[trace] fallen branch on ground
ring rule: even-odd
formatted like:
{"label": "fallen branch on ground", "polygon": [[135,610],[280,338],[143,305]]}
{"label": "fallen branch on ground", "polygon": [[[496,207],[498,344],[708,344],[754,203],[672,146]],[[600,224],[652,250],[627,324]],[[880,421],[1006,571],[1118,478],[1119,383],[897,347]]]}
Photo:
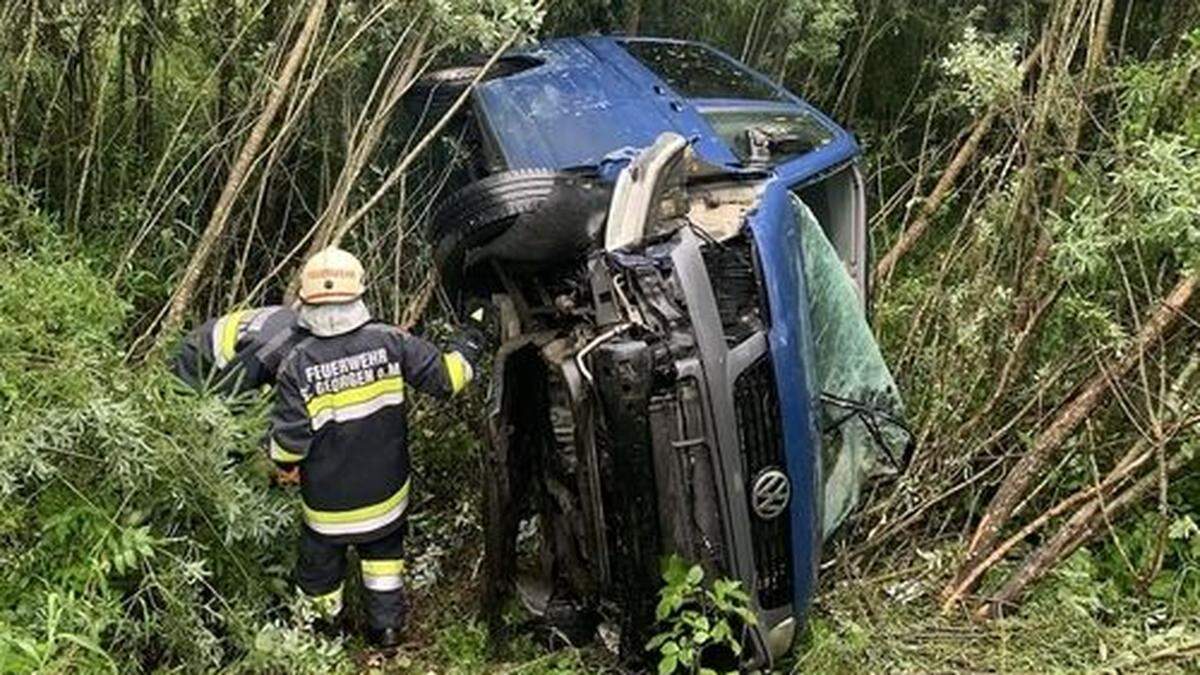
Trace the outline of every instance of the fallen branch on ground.
{"label": "fallen branch on ground", "polygon": [[[1159,483],[1158,471],[1150,471],[1106,504],[1101,493],[1097,493],[1097,498],[1076,512],[1051,539],[1030,554],[999,591],[990,597],[975,613],[977,619],[999,616],[1005,608],[1013,606],[1028,586],[1045,575],[1049,570],[1099,533],[1106,522],[1118,516],[1157,487]],[[1174,474],[1187,465],[1191,458],[1185,452],[1179,452],[1170,458],[1165,468],[1167,475]]]}
{"label": "fallen branch on ground", "polygon": [[1032,446],[1008,473],[993,497],[970,542],[968,555],[955,579],[945,590],[945,597],[953,597],[969,590],[972,584],[963,585],[966,577],[991,554],[1016,505],[1025,495],[1030,484],[1080,424],[1106,399],[1114,379],[1123,377],[1148,353],[1152,352],[1175,326],[1180,315],[1193,296],[1197,285],[1197,276],[1189,275],[1182,278],[1143,325],[1132,345],[1115,363],[1098,369],[1068,402],[1064,404],[1051,422],[1036,438]]}

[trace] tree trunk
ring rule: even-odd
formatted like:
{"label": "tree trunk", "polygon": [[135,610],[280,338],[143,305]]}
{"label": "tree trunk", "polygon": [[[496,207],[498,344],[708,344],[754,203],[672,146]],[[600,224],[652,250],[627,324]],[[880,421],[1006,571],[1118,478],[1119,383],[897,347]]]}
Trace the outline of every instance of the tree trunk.
{"label": "tree trunk", "polygon": [[930,218],[943,203],[953,188],[959,176],[973,158],[983,139],[990,130],[998,114],[994,107],[975,122],[971,134],[957,152],[929,195],[924,200],[913,223],[904,230],[898,239],[879,262],[875,268],[873,284],[877,287],[887,284],[900,258],[910,250],[928,229]]}
{"label": "tree trunk", "polygon": [[624,24],[624,29],[627,36],[637,36],[639,32],[641,19],[642,5],[642,0],[630,0],[627,11]]}
{"label": "tree trunk", "polygon": [[156,19],[155,0],[142,0],[140,4],[143,13],[142,22],[134,38],[133,71],[132,75],[134,91],[136,141],[141,161],[148,161],[151,149],[153,124],[154,23]]}
{"label": "tree trunk", "polygon": [[[1051,568],[1100,533],[1104,524],[1141,499],[1160,483],[1159,471],[1150,471],[1108,503],[1099,498],[1080,509],[1047,541],[1027,556],[1021,566],[978,612],[980,618],[999,615],[1004,609],[1013,605],[1029,585],[1043,577]],[[1168,460],[1164,471],[1171,475],[1183,468],[1190,461],[1187,453],[1180,451]]]}
{"label": "tree trunk", "polygon": [[[1091,488],[1083,490],[1034,521],[1033,525],[1065,512],[1068,502],[1079,503],[1081,495],[1086,501],[1059,529],[1057,533],[1028,554],[1023,563],[982,610],[986,613],[998,611],[1015,602],[1026,587],[1040,578],[1058,561],[1063,559],[1093,536],[1102,517],[1115,515],[1119,509],[1148,492],[1153,486],[1165,484],[1165,476],[1181,468],[1187,461],[1185,452],[1181,451],[1170,459],[1163,459],[1164,446],[1195,423],[1194,413],[1200,403],[1191,382],[1200,368],[1200,350],[1196,350],[1180,371],[1169,391],[1162,406],[1172,418],[1167,428],[1159,431],[1151,438],[1141,438],[1113,467],[1104,479]],[[1159,461],[1157,469],[1151,471],[1109,500],[1110,493],[1117,492],[1133,479],[1136,468],[1156,457]],[[1026,537],[1028,526],[1017,536],[1012,537],[988,558],[993,559]],[[1107,514],[1100,513],[1101,506],[1107,508]]]}
{"label": "tree trunk", "polygon": [[[976,120],[970,134],[953,158],[931,192],[923,202],[916,218],[902,233],[897,241],[878,263],[874,272],[874,283],[877,287],[887,283],[901,257],[911,250],[928,229],[930,219],[950,194],[960,175],[973,159],[983,139],[990,130],[998,115],[998,109],[992,107],[981,117]],[[1026,78],[1038,60],[1044,46],[1039,44],[1020,65],[1021,80]]]}
{"label": "tree trunk", "polygon": [[[1071,119],[1063,152],[1064,162],[1057,174],[1052,188],[1048,210],[1054,212],[1059,211],[1066,194],[1067,182],[1078,153],[1084,122],[1088,118],[1087,102],[1095,82],[1096,73],[1105,60],[1109,33],[1115,8],[1115,0],[1104,0],[1099,9],[1096,25],[1091,35],[1074,117]],[[1049,230],[1041,227],[1035,248],[1022,279],[1024,291],[1016,303],[1017,309],[1012,326],[1024,325],[1037,300],[1038,278],[1041,268],[1047,259],[1053,243]]]}
{"label": "tree trunk", "polygon": [[162,346],[180,324],[190,304],[209,259],[218,241],[225,231],[232,208],[247,175],[273,121],[282,105],[312,41],[318,31],[327,4],[326,0],[313,0],[305,22],[292,46],[284,65],[273,83],[265,105],[244,143],[226,181],[218,202],[172,297],[166,317],[160,331],[158,345]]}
{"label": "tree trunk", "polygon": [[[226,58],[219,61],[217,68],[217,92],[215,104],[215,123],[220,134],[233,127],[228,118],[231,112],[230,99],[230,89],[235,70],[235,58]],[[232,0],[218,0],[216,11],[220,21],[218,39],[222,54],[228,54],[235,48],[236,26],[236,13]]]}

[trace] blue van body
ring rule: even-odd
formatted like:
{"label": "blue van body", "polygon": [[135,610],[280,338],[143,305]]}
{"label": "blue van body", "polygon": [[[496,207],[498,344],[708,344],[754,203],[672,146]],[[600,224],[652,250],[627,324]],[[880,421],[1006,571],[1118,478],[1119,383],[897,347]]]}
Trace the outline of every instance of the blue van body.
{"label": "blue van body", "polygon": [[[745,163],[705,116],[713,111],[752,111],[804,116],[819,125],[827,136],[818,148],[772,165],[758,207],[747,222],[757,242],[772,320],[769,336],[790,480],[795,487],[790,504],[793,583],[792,613],[802,618],[814,590],[821,539],[819,509],[820,437],[816,423],[812,346],[802,254],[789,196],[791,190],[854,160],[861,152],[852,135],[799,97],[720,52],[699,43],[677,40],[593,36],[549,40],[515,53],[540,64],[516,74],[481,83],[475,92],[474,111],[495,151],[507,169],[566,168],[611,165],[622,149],[649,147],[662,132],[673,131],[691,140],[693,149],[706,162],[736,171],[744,169]],[[687,96],[633,53],[638,48],[672,50],[701,50],[725,63],[740,81],[733,88],[751,91],[755,98]]]}

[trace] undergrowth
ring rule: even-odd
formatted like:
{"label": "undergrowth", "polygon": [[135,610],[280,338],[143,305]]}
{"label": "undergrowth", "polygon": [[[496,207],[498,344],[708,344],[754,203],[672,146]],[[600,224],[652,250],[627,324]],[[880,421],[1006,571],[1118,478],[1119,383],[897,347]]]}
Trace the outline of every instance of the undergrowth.
{"label": "undergrowth", "polygon": [[[5,671],[81,671],[167,668],[253,670],[286,654],[290,670],[327,670],[339,664],[337,645],[317,645],[309,635],[289,633],[282,623],[290,590],[289,574],[294,513],[288,496],[266,490],[266,467],[254,458],[264,426],[264,401],[254,397],[228,402],[181,392],[161,365],[130,369],[117,345],[130,310],[109,282],[90,266],[86,255],[57,232],[53,223],[10,190],[0,189],[0,432],[0,667]],[[236,462],[237,455],[248,453],[250,461]]]}
{"label": "undergrowth", "polygon": [[[328,641],[292,619],[296,593],[291,580],[298,515],[297,495],[267,488],[269,467],[260,450],[268,401],[256,394],[228,401],[183,390],[158,360],[132,368],[119,345],[132,310],[82,249],[22,196],[0,182],[0,672],[114,672],[176,670],[188,672],[350,672],[379,667],[392,671],[475,673],[503,670],[527,673],[585,672],[592,669],[575,650],[548,652],[529,636],[518,634],[499,661],[475,612],[481,523],[469,486],[478,484],[473,438],[460,416],[424,405],[415,409],[414,462],[420,498],[411,515],[410,559],[415,611],[409,641],[393,660],[374,661],[357,638]],[[350,622],[360,621],[359,598],[349,595]]]}
{"label": "undergrowth", "polygon": [[1123,587],[1129,577],[1108,565],[1112,544],[1078,551],[1032,594],[1018,613],[979,624],[960,613],[942,614],[936,592],[945,582],[952,551],[923,552],[892,573],[873,578],[844,577],[818,596],[807,634],[797,646],[793,672],[836,673],[889,672],[1194,672],[1200,647],[1200,607],[1191,599],[1185,605],[1166,600],[1154,593],[1138,594]]}
{"label": "undergrowth", "polygon": [[[478,484],[472,436],[461,420],[422,408],[414,439],[418,478],[427,494],[414,512],[410,556],[414,571],[415,621],[409,643],[393,660],[372,662],[355,639],[346,643],[321,639],[290,621],[295,496],[266,489],[266,466],[257,459],[266,402],[254,396],[231,402],[181,392],[160,364],[131,369],[118,346],[130,309],[83,251],[11,189],[0,188],[0,564],[0,672],[161,670],[253,672],[345,672],[377,667],[399,672],[594,672],[613,669],[613,658],[601,649],[548,651],[516,625],[503,655],[493,652],[475,612],[481,525],[471,487]],[[984,625],[939,613],[935,597],[948,569],[951,552],[923,553],[882,578],[863,579],[836,567],[825,574],[832,584],[819,598],[792,666],[799,672],[1061,671],[1178,666],[1200,638],[1200,534],[1195,485],[1185,482],[1173,492],[1175,519],[1167,533],[1159,573],[1149,575],[1162,527],[1153,513],[1118,530],[1118,543],[1099,544],[1075,554],[1016,616]]]}

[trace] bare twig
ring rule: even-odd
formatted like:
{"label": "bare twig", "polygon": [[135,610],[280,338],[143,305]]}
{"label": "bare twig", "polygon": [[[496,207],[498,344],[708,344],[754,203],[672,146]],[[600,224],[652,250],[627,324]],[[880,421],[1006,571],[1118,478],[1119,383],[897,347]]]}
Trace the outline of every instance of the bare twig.
{"label": "bare twig", "polygon": [[[914,221],[904,229],[899,238],[879,262],[874,270],[874,282],[878,287],[886,284],[900,258],[912,249],[928,228],[931,218],[950,195],[962,171],[969,165],[999,114],[999,109],[993,106],[972,124],[971,133],[952,159],[928,196],[924,199]],[[1034,67],[1044,47],[1040,42],[1023,61],[1020,66],[1021,78],[1025,78]]]}

